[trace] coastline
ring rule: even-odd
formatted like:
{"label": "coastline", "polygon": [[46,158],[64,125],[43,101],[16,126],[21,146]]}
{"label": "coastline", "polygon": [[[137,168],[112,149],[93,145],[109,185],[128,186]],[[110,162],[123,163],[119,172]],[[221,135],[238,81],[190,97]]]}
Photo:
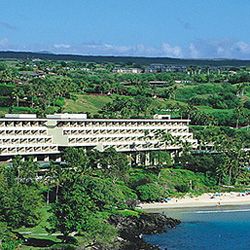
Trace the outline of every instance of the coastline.
{"label": "coastline", "polygon": [[[117,241],[119,246],[118,250],[129,250],[133,249],[142,250],[159,250],[159,247],[155,245],[146,242],[142,236],[145,234],[159,234],[176,227],[177,225],[181,223],[180,220],[167,217],[168,216],[158,213],[150,213],[144,212],[146,213],[141,213],[139,217],[132,216],[124,217],[117,215],[113,215],[109,218],[109,222],[113,225],[118,229],[118,234]],[[117,249],[116,247],[111,249]]]}
{"label": "coastline", "polygon": [[191,197],[187,196],[183,198],[172,198],[170,201],[166,202],[140,203],[139,206],[142,210],[161,209],[176,208],[180,208],[203,207],[212,207],[229,206],[246,205],[250,205],[250,194],[245,194],[237,192],[232,192],[228,193],[222,193],[218,195],[213,194],[211,193],[207,193],[200,196],[195,197]]}

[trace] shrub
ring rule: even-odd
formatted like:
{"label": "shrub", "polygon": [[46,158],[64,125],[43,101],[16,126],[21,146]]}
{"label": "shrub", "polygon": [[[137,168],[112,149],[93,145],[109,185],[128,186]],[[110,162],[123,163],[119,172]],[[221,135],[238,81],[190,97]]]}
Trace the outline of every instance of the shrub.
{"label": "shrub", "polygon": [[179,184],[181,185],[176,185],[175,188],[177,192],[186,193],[191,189],[189,188],[188,184]]}
{"label": "shrub", "polygon": [[54,101],[54,105],[59,107],[63,107],[65,103],[65,101],[63,97],[60,97]]}
{"label": "shrub", "polygon": [[71,244],[56,244],[54,245],[48,249],[55,250],[75,250],[76,248],[77,247]]}
{"label": "shrub", "polygon": [[138,196],[141,201],[158,201],[165,197],[164,193],[165,194],[164,188],[157,183],[147,183],[149,184],[142,185],[137,187]]}

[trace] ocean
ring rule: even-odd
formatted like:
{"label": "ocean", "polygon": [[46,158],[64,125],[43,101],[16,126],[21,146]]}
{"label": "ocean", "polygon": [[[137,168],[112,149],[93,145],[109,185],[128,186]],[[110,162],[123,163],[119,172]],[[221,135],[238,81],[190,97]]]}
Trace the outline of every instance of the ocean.
{"label": "ocean", "polygon": [[164,250],[240,250],[250,250],[250,206],[227,206],[229,207],[212,208],[172,209],[156,211],[154,212],[160,212],[166,214],[167,216],[180,219],[183,222],[174,229],[169,230],[165,233],[153,235],[145,235],[144,239],[148,242],[158,246]]}

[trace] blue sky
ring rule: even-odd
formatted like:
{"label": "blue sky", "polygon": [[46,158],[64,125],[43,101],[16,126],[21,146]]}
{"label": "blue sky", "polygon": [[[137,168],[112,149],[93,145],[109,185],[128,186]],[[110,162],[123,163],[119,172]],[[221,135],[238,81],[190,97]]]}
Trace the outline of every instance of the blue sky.
{"label": "blue sky", "polygon": [[0,50],[47,51],[58,53],[64,53],[93,55],[160,56],[190,58],[233,58],[250,59],[250,0],[244,0],[0,0]]}

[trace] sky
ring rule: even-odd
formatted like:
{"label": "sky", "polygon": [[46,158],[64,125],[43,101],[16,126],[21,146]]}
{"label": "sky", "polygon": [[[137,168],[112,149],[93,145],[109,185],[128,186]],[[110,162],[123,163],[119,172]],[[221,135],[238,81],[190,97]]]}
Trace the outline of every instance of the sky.
{"label": "sky", "polygon": [[90,55],[136,56],[159,57],[192,58],[227,58],[250,59],[250,0],[244,0],[0,0],[0,50],[31,51],[37,52],[44,51],[55,53]]}

